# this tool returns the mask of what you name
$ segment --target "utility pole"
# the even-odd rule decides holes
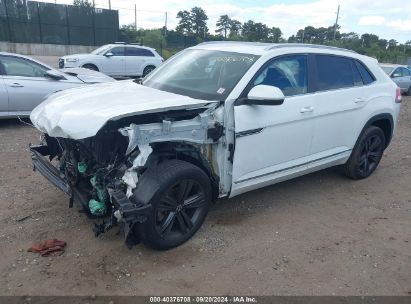
[[[109,10],[111,10],[111,0],[108,0],[109,6]]]
[[[165,12],[165,24],[164,37],[168,36],[167,35],[167,26],[168,18],[168,14],[169,13]]]
[[[135,29],[137,32],[137,6],[135,3]]]
[[[340,5],[338,5],[336,20],[334,27],[333,41],[334,40],[336,39],[336,32],[338,24],[339,14],[340,9]]]

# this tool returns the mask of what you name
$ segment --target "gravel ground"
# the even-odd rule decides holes
[[[124,245],[122,235],[118,235],[115,229],[96,239],[91,230],[93,223],[75,209],[68,209],[68,198],[37,173],[33,172],[27,145],[38,141],[39,132],[14,120],[0,121],[0,257],[0,295],[196,295],[200,294],[297,295],[406,295],[411,293],[411,98],[404,98],[400,125],[395,138],[385,154],[378,170],[368,180],[352,181],[343,177],[339,169],[333,168],[242,195],[230,200],[220,200],[212,209],[204,225],[192,240],[180,247],[166,252],[156,252],[140,244],[131,250]],[[60,256],[43,258],[26,250],[31,244],[49,238],[58,238],[67,241],[66,253]]]

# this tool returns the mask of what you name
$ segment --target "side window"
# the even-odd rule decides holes
[[[392,75],[391,77],[400,77],[404,76],[402,74],[402,72],[400,68],[396,68],[391,75]]]
[[[112,48],[112,49],[108,51],[108,53],[112,53],[114,57],[115,56],[124,56],[125,50],[125,48],[123,47],[116,47]]]
[[[266,85],[278,87],[283,92],[285,96],[290,96],[307,93],[307,55],[292,55],[275,59],[261,72],[257,76],[253,84],[254,86],[259,85]]]
[[[401,68],[402,72],[402,76],[410,76],[411,74],[409,70],[405,68]]]
[[[21,58],[4,56],[0,58],[0,71],[5,75],[13,76],[32,77],[44,77],[44,76],[48,69],[36,63]]]
[[[375,78],[362,63],[356,60],[355,61],[356,65],[360,73],[364,84],[366,85],[371,83],[375,81]]]
[[[126,50],[126,55],[129,56],[145,56],[154,57],[154,55],[150,50],[134,47],[127,47]]]
[[[361,75],[359,71],[355,62],[355,60],[351,60],[351,64],[353,72],[353,78],[355,87],[356,86],[362,86],[364,83]]]
[[[327,55],[316,55],[317,79],[317,87],[318,91],[323,91],[343,88],[352,87],[354,86],[354,79],[353,70],[351,66],[351,59],[343,57]]]

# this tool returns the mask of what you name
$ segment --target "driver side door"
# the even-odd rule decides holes
[[[285,96],[284,102],[280,105],[240,105],[234,107],[235,123],[235,149],[233,162],[232,185],[231,196],[245,192],[296,176],[307,169],[310,161],[310,148],[313,136],[314,96],[310,92],[308,77],[308,55],[302,55],[288,55],[272,59],[257,73],[249,85],[246,94],[253,87],[260,84],[275,86],[281,89]]]

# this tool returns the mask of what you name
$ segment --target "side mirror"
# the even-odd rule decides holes
[[[59,80],[66,79],[63,75],[58,72],[54,70],[48,70],[45,75],[45,77],[48,77],[54,80]]]
[[[391,75],[391,78],[394,78],[402,76],[398,73],[395,73]]]
[[[107,52],[104,56],[108,57],[112,57],[113,55],[113,53],[109,52]]]
[[[283,104],[285,97],[282,91],[277,87],[265,85],[257,85],[250,90],[246,98],[245,98],[237,105],[247,105],[245,104],[252,105],[279,105]]]

